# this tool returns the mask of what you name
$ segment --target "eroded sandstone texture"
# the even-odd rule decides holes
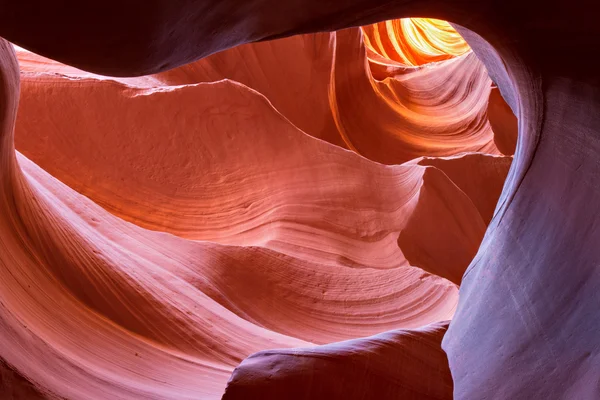
[[[109,0],[93,8],[72,2],[1,2],[0,36],[35,53],[0,42],[0,391],[6,398],[133,399],[524,399],[561,398],[594,399],[599,397],[598,249],[598,115],[597,60],[585,56],[595,45],[599,29],[582,1],[536,7],[514,1],[361,1],[142,2]],[[391,20],[411,16],[429,16],[454,21],[466,44],[448,23],[424,19]]]

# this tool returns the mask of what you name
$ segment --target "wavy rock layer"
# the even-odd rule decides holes
[[[417,66],[439,61],[447,60],[467,53],[470,49],[468,45],[456,30],[446,21],[424,18],[401,19],[390,20],[361,28],[366,35],[366,46],[371,52],[370,61],[377,64],[379,60],[387,60],[387,63],[394,62],[408,66]]]
[[[452,399],[452,381],[445,354],[441,348],[441,340],[447,328],[447,323],[437,323],[412,331],[391,331],[370,337],[305,349],[263,351],[248,357],[234,370],[222,400],[248,399],[260,399],[268,400],[283,399],[321,399],[342,398],[350,400],[371,398],[384,399],[400,398],[411,400],[440,399]]]
[[[263,94],[279,112],[305,133],[350,149],[372,160],[388,164],[398,164],[422,156],[449,156],[464,152],[482,152],[490,154],[501,154],[494,143],[494,134],[488,121],[487,110],[491,88],[486,69],[472,53],[437,64],[433,67],[413,68],[390,72],[381,80],[376,80],[370,69],[361,29],[349,29],[341,32],[305,35],[274,41],[241,46],[176,69],[149,77],[117,79],[128,86],[146,87],[190,85],[228,79],[238,82]],[[35,76],[24,81],[37,79],[38,74],[58,74],[74,78],[107,79],[52,62],[30,53],[19,52],[23,71],[29,71]],[[502,106],[502,98],[494,98]]]
[[[597,245],[600,239],[599,144],[600,122],[600,59],[592,54],[600,42],[600,29],[594,2],[587,0],[528,1],[516,0],[433,0],[405,1],[370,0],[320,1],[300,0],[207,1],[176,2],[161,0],[151,2],[106,0],[98,7],[82,7],[76,0],[67,0],[60,3],[36,0],[27,2],[3,1],[0,19],[0,34],[16,43],[80,68],[121,76],[157,73],[239,44],[293,35],[376,23],[387,19],[414,16],[437,17],[466,27],[458,29],[480,59],[518,119],[519,133],[516,155],[492,222],[473,262],[462,278],[459,307],[443,340],[454,382],[454,394],[457,399],[540,399],[553,398],[598,399],[600,395],[597,383],[600,360],[600,339],[597,312],[600,307],[600,251]],[[8,169],[11,151],[3,151],[3,177],[16,177],[17,171]],[[4,298],[26,287],[15,283],[0,292]],[[27,310],[23,303],[12,303],[9,310]],[[16,184],[2,180],[3,193]],[[1,213],[4,219],[15,219],[15,213]],[[22,347],[1,346],[5,353]],[[4,195],[8,204],[14,204],[15,197]],[[10,120],[3,122],[3,129],[10,128]],[[14,240],[13,246],[21,246],[23,241]]]
[[[0,231],[0,351],[2,384],[8,393],[75,399],[152,399],[219,398],[234,367],[250,354],[270,348],[302,348],[259,353],[241,363],[225,396],[265,398],[299,393],[296,385],[304,385],[306,368],[315,369],[313,396],[346,397],[348,388],[323,381],[322,376],[333,374],[350,382],[365,374],[366,385],[353,392],[412,398],[449,398],[452,388],[447,361],[440,344],[446,325],[434,323],[452,318],[458,301],[458,283],[481,243],[512,159],[500,154],[496,137],[511,138],[509,123],[496,134],[487,118],[492,84],[483,65],[458,42],[454,34],[442,38],[454,50],[439,60],[422,47],[413,52],[423,59],[440,61],[426,67],[402,66],[390,58],[385,69],[374,68],[360,27],[334,33],[320,33],[240,46],[167,72],[136,78],[109,78],[85,72],[17,48],[22,76],[9,43],[2,41],[2,97]],[[273,386],[261,378],[264,364],[276,369]],[[436,24],[435,28],[450,33],[448,26]],[[329,360],[324,364],[313,364],[321,356]],[[308,354],[306,362],[292,355]],[[413,384],[415,376],[430,376]],[[499,109],[503,99],[493,98]]]

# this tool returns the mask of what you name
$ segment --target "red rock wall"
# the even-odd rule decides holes
[[[324,352],[336,366],[299,365],[282,350],[250,357],[235,371],[227,394],[242,399],[248,382],[260,394],[285,397],[302,390],[329,397],[381,390],[393,397],[405,392],[407,376],[400,370],[376,385],[378,361],[366,368],[362,343],[333,345],[327,343],[399,328],[398,349],[405,335],[421,338],[425,325],[452,317],[459,285],[458,307],[443,341],[457,398],[597,398],[596,241],[597,111],[597,61],[585,57],[598,30],[583,1],[539,7],[527,4],[515,12],[511,1],[492,7],[486,2],[353,3],[307,4],[302,13],[291,4],[251,3],[227,15],[231,3],[223,3],[206,14],[200,3],[170,6],[149,5],[144,22],[125,27],[113,16],[111,31],[86,22],[86,12],[69,27],[82,38],[58,47],[64,27],[49,29],[44,22],[28,30],[7,23],[0,33],[17,43],[85,69],[118,75],[157,73],[154,77],[112,80],[55,67],[59,74],[24,75],[15,142],[24,155],[14,152],[12,135],[18,98],[16,62],[7,44],[3,43],[2,186],[2,295],[0,325],[3,361],[45,393],[70,398],[218,398],[233,368],[250,353],[266,349],[326,345],[297,353]],[[259,89],[270,77],[235,83],[195,75],[195,65],[169,74],[160,71],[242,42],[374,22],[404,15],[444,17],[469,29],[461,31],[518,119],[519,135],[515,159],[494,214],[490,214],[509,162],[498,152],[511,153],[514,123],[473,53],[442,61],[437,73],[393,63],[381,69],[362,45],[360,29],[324,34],[323,71],[315,81],[329,86],[325,96],[317,83],[303,102],[322,124],[293,113],[300,92],[267,95]],[[425,382],[440,373],[435,386],[416,390],[421,396],[449,397],[444,357],[433,340],[431,352],[405,355],[407,360],[430,360],[436,368],[419,368]],[[272,385],[261,376],[272,362],[281,363]],[[356,349],[359,368],[354,370],[340,347]],[[390,351],[375,351],[384,365],[405,358],[389,358]],[[24,10],[9,4],[7,15],[18,21]],[[331,373],[356,385],[331,386]],[[132,31],[130,39],[115,46],[116,33]],[[301,371],[317,370],[309,385]],[[570,62],[556,62],[556,54],[568,54]],[[426,92],[437,81],[445,90]],[[36,29],[48,29],[48,35],[34,35]],[[125,5],[121,19],[134,11]],[[101,8],[94,18],[107,17]]]

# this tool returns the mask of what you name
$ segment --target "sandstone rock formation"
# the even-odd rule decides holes
[[[512,0],[490,8],[488,2],[274,2],[266,0],[246,4],[201,2],[133,4],[118,7],[111,1],[93,11],[75,7],[76,19],[40,1],[36,13],[14,2],[6,4],[0,36],[73,68],[18,49],[22,72],[9,42],[1,44],[0,219],[0,354],[5,394],[56,398],[220,398],[291,398],[302,394],[316,398],[395,398],[492,398],[597,398],[596,249],[596,161],[597,105],[596,62],[580,63],[598,28],[577,6],[523,7],[511,14]],[[443,23],[432,22],[428,46],[393,46],[414,27],[427,25],[427,20],[351,28],[411,15],[441,17],[454,22],[473,52]],[[553,58],[569,47],[574,55],[570,63],[557,63]],[[516,114],[520,133],[513,166],[508,170],[516,140]],[[552,34],[561,27],[571,35],[569,41]],[[238,44],[275,38],[216,53]]]
[[[391,331],[374,336],[310,348],[262,351],[244,360],[234,372],[222,400],[235,399],[288,399],[292,400],[312,398],[377,399],[439,399],[452,398],[452,381],[445,354],[441,348],[441,340],[447,328],[447,323],[438,323],[411,331]]]

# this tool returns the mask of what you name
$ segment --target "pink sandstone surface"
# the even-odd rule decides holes
[[[277,2],[262,0],[245,3],[194,1],[113,4],[112,0],[93,10],[71,4],[4,2],[0,35],[22,47],[0,40],[0,394],[6,398],[129,399],[506,399],[559,398],[594,399],[598,397],[597,248],[597,97],[596,61],[581,62],[599,28],[583,13],[585,0],[539,8],[523,4],[518,13],[511,13],[512,0],[501,5],[486,1],[362,2]],[[461,25],[426,19],[392,20],[412,16],[440,17]],[[571,62],[555,62],[554,56],[570,48]]]

